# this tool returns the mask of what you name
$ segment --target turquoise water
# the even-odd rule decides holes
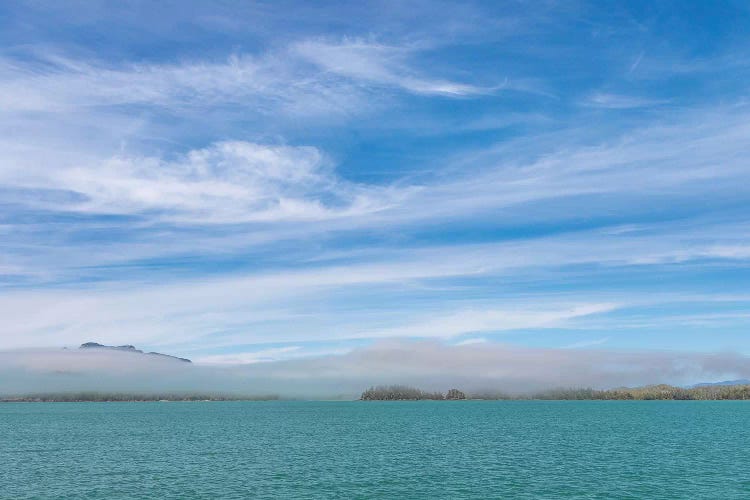
[[[183,403],[0,403],[0,498],[516,498],[750,498],[750,402],[572,402],[225,402]]]

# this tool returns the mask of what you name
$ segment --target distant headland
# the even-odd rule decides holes
[[[132,345],[111,346],[105,345],[95,342],[86,342],[80,345],[79,349],[103,349],[123,351],[138,354],[153,356],[159,356],[184,362],[191,363],[190,359],[179,357],[156,352],[145,352],[136,348]]]

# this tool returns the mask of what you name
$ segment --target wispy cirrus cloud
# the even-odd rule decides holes
[[[490,283],[500,280],[510,285],[530,280],[548,281],[590,275],[695,263],[706,268],[705,261],[731,262],[744,257],[711,251],[719,234],[733,233],[735,238],[747,238],[746,229],[736,225],[733,230],[707,231],[701,238],[693,227],[669,235],[658,230],[614,235],[597,231],[516,242],[391,250],[378,249],[331,266],[324,260],[314,266],[291,270],[283,263],[259,272],[207,278],[172,280],[164,285],[131,280],[46,291],[18,291],[0,296],[0,308],[9,337],[3,340],[15,346],[45,346],[58,342],[75,344],[90,337],[108,343],[142,343],[150,346],[171,345],[227,346],[258,343],[364,339],[390,337],[453,337],[479,332],[497,332],[566,327],[579,319],[605,315],[623,307],[642,306],[676,298],[637,298],[600,289],[597,301],[575,293],[562,298],[555,291],[496,295]],[[419,302],[401,304],[396,297],[414,297]],[[455,280],[471,280],[466,292]],[[333,309],[320,306],[330,301],[341,305]],[[443,284],[431,293],[430,284]]]
[[[611,339],[608,337],[604,337],[602,338],[594,339],[577,342],[565,346],[565,348],[572,349],[588,348],[604,344]]]
[[[135,106],[166,109],[174,113],[193,111],[226,105],[249,107],[262,114],[286,113],[306,115],[322,113],[350,112],[367,107],[374,95],[366,90],[368,85],[386,85],[409,92],[450,96],[465,96],[486,93],[492,90],[422,74],[409,64],[408,55],[414,52],[413,48],[346,40],[340,41],[304,41],[260,54],[234,54],[223,60],[216,60],[158,64],[151,62],[112,66],[102,61],[81,60],[62,55],[41,53],[22,59],[0,58],[0,104],[7,112],[78,112],[89,107]]]
[[[472,309],[455,311],[449,314],[434,313],[427,319],[414,323],[383,330],[360,332],[359,336],[370,338],[395,337],[399,338],[420,337],[448,338],[470,333],[493,332],[539,328],[563,327],[568,321],[587,316],[610,312],[618,308],[618,304],[608,303],[589,303],[563,306],[558,305],[529,307],[520,306],[516,309],[499,309],[482,310]]]
[[[394,179],[390,185],[353,182],[337,175],[335,164],[320,149],[309,146],[283,146],[242,141],[224,141],[179,153],[177,157],[120,154],[107,157],[95,152],[53,158],[30,146],[23,151],[10,152],[0,163],[0,184],[7,189],[29,190],[43,195],[27,196],[21,191],[16,198],[26,205],[69,212],[139,214],[186,223],[229,223],[282,220],[322,221],[343,217],[351,218],[355,227],[388,224],[403,225],[414,221],[462,217],[501,210],[527,212],[526,205],[545,202],[559,204],[556,215],[583,209],[575,198],[588,200],[583,208],[593,215],[602,209],[595,198],[604,195],[622,197],[688,199],[702,193],[738,192],[750,177],[750,167],[744,159],[750,152],[742,138],[748,132],[747,111],[742,108],[686,114],[679,122],[658,123],[599,140],[582,142],[573,130],[549,136],[541,135],[535,141],[525,138],[457,156],[454,160],[438,160],[441,171],[455,173],[420,180]],[[684,122],[701,122],[701,126],[684,126]]]
[[[157,64],[151,63],[110,66],[102,62],[72,59],[68,57],[44,54],[42,59],[8,60],[0,61],[0,88],[2,92],[1,104],[9,111],[22,112],[66,112],[79,111],[88,107],[119,106],[145,106],[151,108],[167,108],[176,113],[193,109],[204,109],[225,104],[254,104],[257,111],[286,109],[303,110],[302,100],[309,102],[313,110],[316,100],[327,100],[331,110],[336,108],[336,102],[343,104],[351,94],[341,87],[332,93],[328,88],[330,83],[323,79],[305,77],[292,62],[287,62],[283,56],[271,54],[257,58],[251,55],[234,55],[222,61],[204,61],[175,64]]]
[[[597,108],[618,109],[625,109],[644,108],[668,104],[669,101],[632,96],[620,94],[606,93],[596,93],[584,101],[584,105]]]
[[[319,40],[300,42],[293,47],[293,52],[327,71],[337,75],[375,84],[389,86],[418,94],[449,96],[470,96],[476,94],[487,94],[503,86],[483,87],[422,75],[408,65],[408,57],[418,50],[413,47],[400,47],[359,40],[346,40],[342,42],[334,43]]]

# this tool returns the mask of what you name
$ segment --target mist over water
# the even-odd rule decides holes
[[[407,384],[427,390],[442,391],[455,387],[465,391],[495,391],[515,394],[562,387],[589,387],[598,389],[665,383],[683,385],[704,381],[750,377],[750,358],[734,353],[698,353],[663,351],[618,351],[583,349],[538,349],[496,344],[450,345],[435,341],[391,340],[339,355],[329,355],[291,360],[228,365],[190,364],[171,359],[106,349],[69,350],[63,349],[45,349],[0,351],[0,395],[11,395],[58,392],[128,392],[144,394],[194,392],[249,396],[276,395],[283,398],[356,398],[366,387],[383,384]]]

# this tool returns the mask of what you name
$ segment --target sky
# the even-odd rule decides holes
[[[750,355],[750,8],[746,2],[544,2],[139,2],[13,1],[0,4],[0,350],[73,347],[87,341],[134,345],[211,364],[343,360],[396,343],[408,351],[456,348],[467,359],[500,349],[549,354],[550,358],[641,352],[644,363],[668,350],[695,356]]]

